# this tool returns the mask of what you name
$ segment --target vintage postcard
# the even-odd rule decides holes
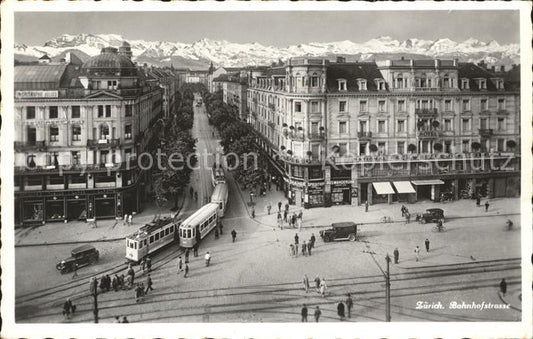
[[[319,338],[532,337],[531,248],[531,5],[519,2],[466,3],[200,2],[7,2],[2,5],[2,328],[4,338]]]

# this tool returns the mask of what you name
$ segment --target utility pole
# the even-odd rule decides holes
[[[391,312],[390,307],[391,309],[390,294],[390,264],[391,260],[389,255],[387,254],[385,258],[387,267],[385,277],[386,300],[386,322],[390,322],[391,320]]]
[[[93,296],[93,309],[94,319],[94,323],[98,323],[98,303],[97,299],[98,289],[97,291],[98,280],[95,278],[93,278],[93,280],[91,282],[90,290]]]
[[[385,305],[385,321],[390,323],[391,319],[391,311],[390,290],[390,265],[391,259],[388,252],[385,257],[387,267],[385,273],[379,264],[376,260],[374,256],[376,253],[370,250],[368,243],[367,245],[368,250],[363,250],[363,253],[367,253],[371,255],[372,258],[382,273],[385,280],[385,296],[386,300]]]

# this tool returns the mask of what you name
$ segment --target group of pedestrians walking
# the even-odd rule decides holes
[[[278,203],[279,209],[277,215],[277,222],[278,228],[283,229],[285,222],[289,228],[295,228],[297,227],[300,231],[303,221],[303,212],[301,209],[298,213],[294,212],[289,216],[289,205],[287,204],[285,205],[285,209],[282,213],[281,208],[281,202]]]
[[[123,221],[123,226],[131,226],[133,222],[133,215],[131,214],[124,214]]]
[[[327,284],[325,278],[321,279],[318,275],[314,280],[314,287],[316,292],[321,294],[324,297],[327,291]],[[306,293],[310,293],[309,292],[311,288],[309,279],[307,275],[305,273],[303,281],[304,289]]]
[[[346,316],[351,319],[351,315],[353,307],[353,301],[352,297],[350,293],[348,293],[346,299],[342,301],[337,304],[337,314],[341,321],[346,321]],[[306,304],[303,304],[301,311],[301,322],[306,322],[309,320],[307,319],[309,312],[309,310]],[[322,313],[318,305],[316,306],[314,312],[315,322],[319,322],[320,317]]]
[[[401,208],[402,217],[405,217],[405,222],[406,224],[410,223],[411,215],[409,211],[405,205],[402,205]]]
[[[399,263],[399,259],[400,253],[398,248],[396,247],[393,252],[394,264],[398,264]],[[413,251],[415,256],[415,260],[418,262],[420,259],[420,252],[421,250],[419,245],[416,245],[416,246]],[[426,253],[430,253],[430,241],[427,237],[424,242],[425,250],[426,248]]]
[[[301,245],[301,252],[303,256],[311,256],[312,250],[314,248],[315,240],[316,242],[316,238],[313,233],[310,238],[306,243],[305,239]],[[292,257],[296,257],[298,256],[299,248],[299,237],[297,232],[294,237],[294,244],[289,244],[289,255]]]

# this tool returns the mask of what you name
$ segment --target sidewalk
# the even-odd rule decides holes
[[[132,225],[128,226],[121,220],[109,219],[97,221],[97,228],[94,228],[90,223],[82,221],[72,221],[67,223],[57,222],[31,227],[21,228],[15,229],[15,246],[34,246],[54,244],[83,243],[95,242],[116,241],[122,240],[127,236],[133,233],[146,223],[151,222],[156,214],[161,214],[161,217],[173,216],[176,213],[169,210],[174,202],[168,202],[167,206],[160,210],[155,206],[148,204],[142,212],[133,216]],[[181,196],[178,203],[180,213],[188,208],[190,201],[190,197],[184,193],[185,199]]]

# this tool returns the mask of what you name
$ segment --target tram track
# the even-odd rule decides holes
[[[173,290],[176,284],[159,284],[157,293],[150,294],[148,299],[139,304],[130,302],[132,294],[128,292],[127,297],[120,296],[116,298],[114,292],[104,293],[99,302],[102,316],[109,313],[125,314],[131,316],[137,316],[141,313],[131,311],[141,305],[149,309],[151,313],[174,313],[168,319],[186,318],[197,314],[190,309],[198,310],[198,306],[208,307],[213,314],[217,314],[217,309],[224,309],[224,312],[237,313],[250,311],[250,305],[256,304],[261,305],[267,303],[266,307],[252,308],[256,311],[269,309],[273,307],[280,309],[293,307],[296,301],[302,298],[302,288],[300,282],[286,282],[288,283],[254,285],[228,288],[178,291]],[[435,269],[428,271],[404,272],[391,275],[392,291],[394,297],[401,297],[490,287],[494,287],[493,273],[519,270],[520,266],[516,264],[517,258],[512,259],[487,261],[474,266],[461,264],[457,264],[455,268],[446,267],[442,270]],[[326,303],[349,292],[357,295],[357,300],[379,300],[383,298],[383,277],[379,275],[358,277],[349,277],[329,280],[330,290],[343,292],[329,294]],[[85,316],[90,316],[86,321],[90,321],[92,302],[88,300],[80,300],[77,304],[81,313],[87,311],[86,315],[78,321],[85,321]],[[412,283],[426,279],[437,279],[442,280],[437,287],[434,283],[428,283],[417,286],[416,291],[409,287]],[[53,316],[53,312],[40,312],[32,317],[23,317],[18,320],[41,319]],[[507,274],[509,284],[520,284],[521,279],[520,274],[511,276]],[[473,282],[466,276],[491,274],[489,278],[479,279]],[[183,305],[179,308],[168,310],[168,302]],[[442,282],[443,277],[453,277],[460,281]],[[158,315],[150,320],[160,320],[167,317]],[[169,262],[159,261],[158,269],[164,266]],[[197,306],[185,307],[186,303],[192,301]],[[164,308],[157,307],[162,301],[166,302]],[[161,272],[161,275],[168,275],[168,269]],[[228,299],[239,302],[223,302]],[[260,300],[249,300],[258,296]],[[150,321],[145,316],[142,321]]]

